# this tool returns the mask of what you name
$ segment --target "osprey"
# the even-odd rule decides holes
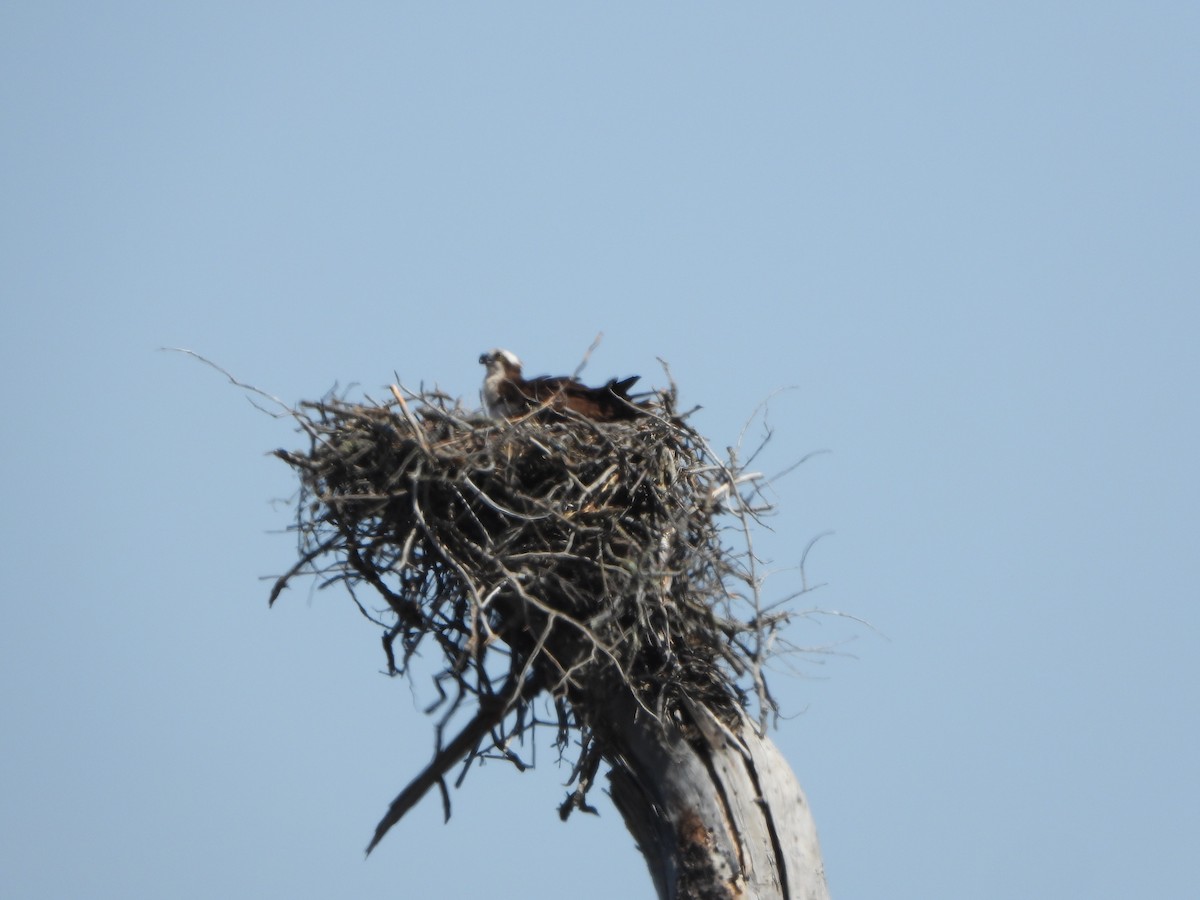
[[[613,378],[602,387],[589,387],[567,376],[554,377],[544,376],[527,380],[522,377],[522,364],[518,357],[508,350],[496,349],[480,355],[479,362],[487,367],[482,394],[486,412],[495,418],[518,417],[535,411],[559,418],[567,411],[598,421],[631,420],[644,413],[645,404],[636,404],[628,397],[628,391],[640,376],[633,376],[619,381]]]

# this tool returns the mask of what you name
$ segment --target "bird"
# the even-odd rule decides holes
[[[522,377],[522,364],[519,358],[509,350],[497,348],[480,355],[479,361],[486,369],[482,392],[485,410],[492,418],[512,418],[534,413],[544,419],[561,419],[572,413],[596,421],[606,422],[632,420],[647,413],[647,404],[633,402],[627,393],[641,376],[632,376],[621,380],[611,379],[601,387],[589,387],[569,376],[545,376],[529,379]]]

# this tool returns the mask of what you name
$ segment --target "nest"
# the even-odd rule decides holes
[[[581,418],[486,420],[437,392],[410,393],[394,387],[388,403],[355,403],[332,396],[291,411],[310,441],[305,451],[276,451],[299,474],[299,560],[274,586],[271,601],[298,575],[316,573],[322,586],[340,583],[381,630],[389,674],[411,674],[415,659],[435,657],[436,754],[432,763],[394,802],[370,846],[432,786],[439,786],[449,815],[446,772],[484,756],[526,765],[515,751],[529,730],[551,727],[561,754],[573,755],[575,789],[559,811],[590,810],[586,798],[600,761],[614,753],[604,715],[614,691],[632,695],[640,714],[685,728],[698,704],[730,726],[755,702],[760,716],[775,708],[761,673],[766,649],[786,613],[763,613],[749,543],[727,541],[761,510],[757,477],[715,457],[701,437],[675,414],[675,389],[658,392],[650,413],[631,422],[601,423]]]

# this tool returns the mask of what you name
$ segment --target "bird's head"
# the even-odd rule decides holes
[[[497,348],[482,354],[479,358],[479,362],[487,368],[488,374],[503,374],[511,377],[520,375],[522,364],[518,357],[510,351],[503,349]]]

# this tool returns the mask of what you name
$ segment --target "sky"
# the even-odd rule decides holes
[[[268,610],[269,581],[294,561],[291,473],[269,451],[305,445],[289,422],[259,412],[217,372],[164,347],[188,347],[290,404],[339,387],[378,397],[396,380],[478,401],[480,351],[507,346],[536,374],[572,372],[600,332],[584,378],[636,375],[661,386],[665,359],[697,426],[716,448],[772,436],[757,464],[769,475],[817,453],[772,486],[776,512],[755,539],[778,597],[795,591],[803,548],[814,591],[798,599],[790,639],[809,651],[781,661],[774,683],[787,715],[772,735],[809,794],[834,898],[1192,898],[1199,826],[1200,420],[1199,6],[1184,2],[930,3],[44,3],[0,6],[0,364],[10,400],[0,457],[9,484],[0,514],[0,895],[7,897],[653,897],[652,881],[610,801],[597,793],[600,816],[557,820],[567,774],[546,745],[530,773],[491,763],[468,774],[446,826],[435,798],[420,805],[364,860],[374,823],[433,750],[423,685],[385,678],[378,635],[340,592],[299,585]]]

